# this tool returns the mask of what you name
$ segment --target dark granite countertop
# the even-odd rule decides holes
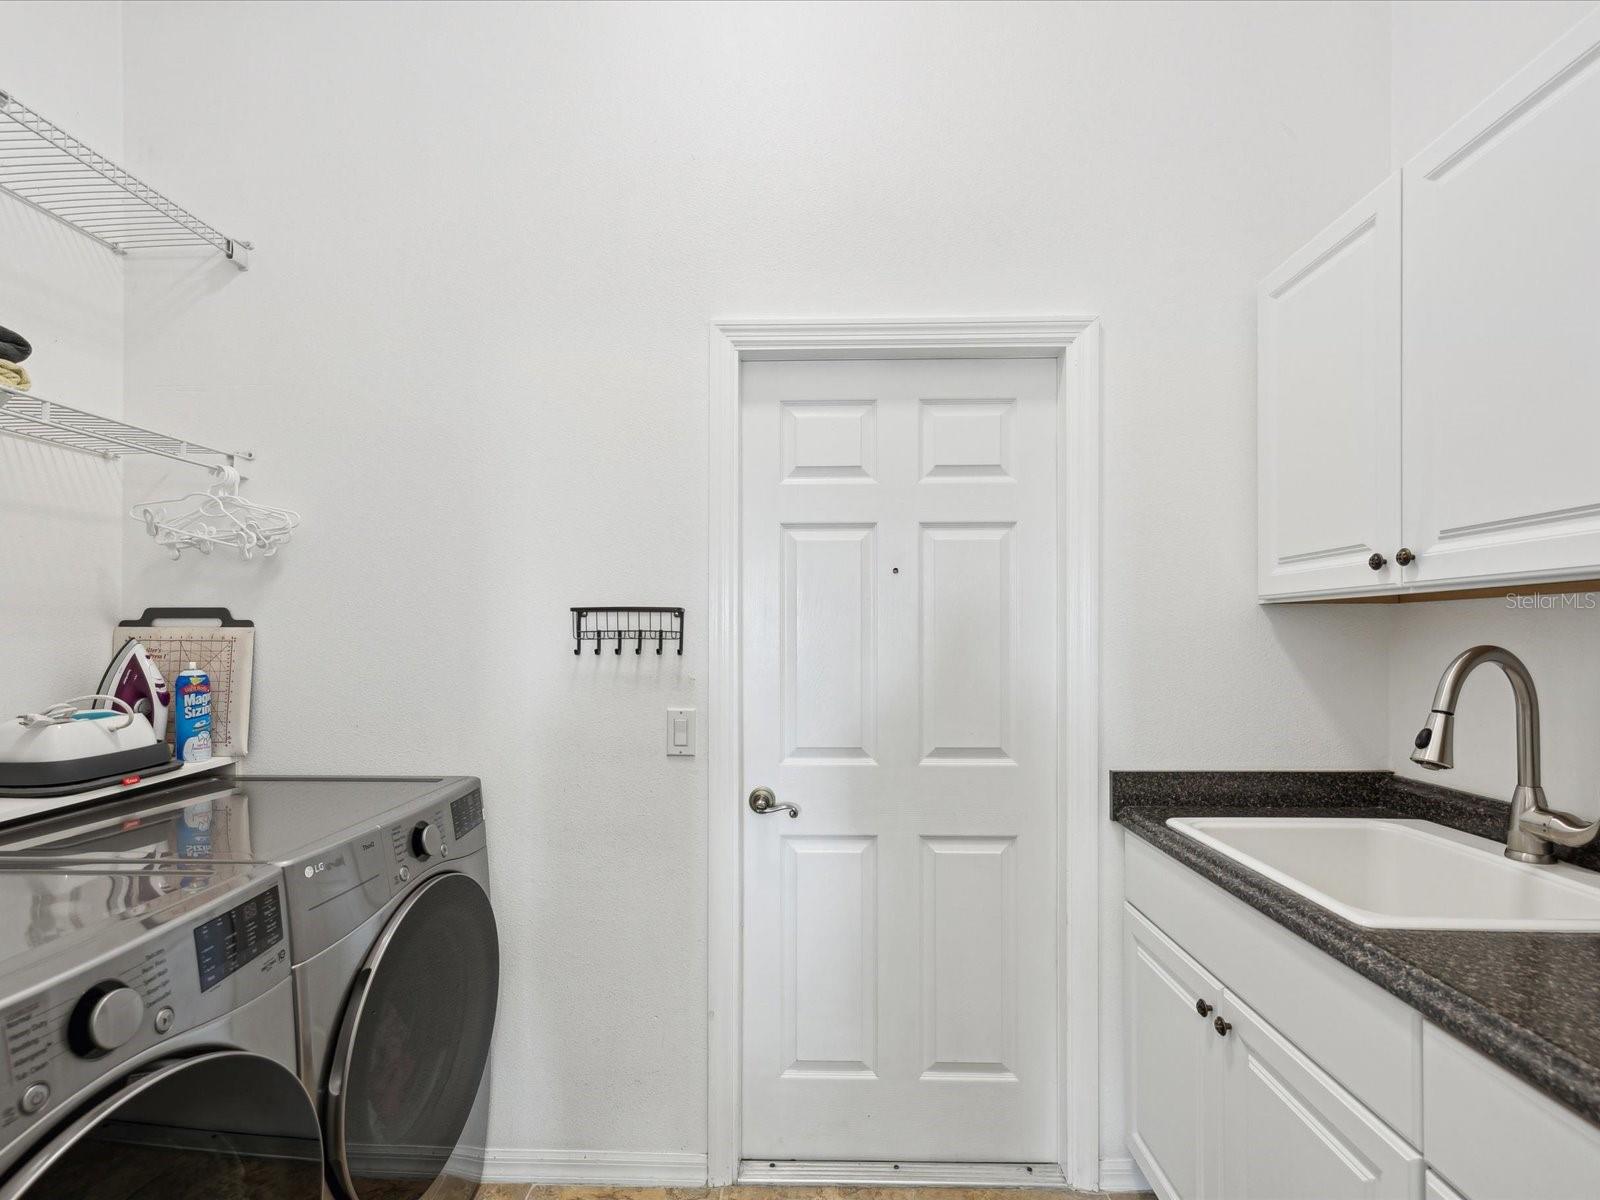
[[[1373,772],[1111,772],[1112,817],[1122,826],[1409,1004],[1428,1019],[1589,1120],[1600,1125],[1600,934],[1571,934],[1368,929],[1353,924],[1165,825],[1176,816],[1333,816],[1425,819],[1501,841],[1509,809],[1504,803]],[[1596,866],[1596,847],[1564,856],[1585,867]]]

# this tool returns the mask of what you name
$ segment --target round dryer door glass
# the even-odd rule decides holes
[[[422,1196],[443,1172],[473,1113],[487,1062],[497,1003],[499,972],[498,936],[488,896],[471,877],[451,872],[430,878],[402,903],[374,947],[357,980],[345,1017],[328,1087],[329,1152],[337,1178],[357,1200],[411,1200]]]
[[[287,1068],[257,1055],[233,1051],[163,1062],[128,1079],[123,1086],[52,1133],[0,1188],[0,1200],[220,1200],[321,1200],[323,1179],[322,1143],[314,1105],[297,1079]]]

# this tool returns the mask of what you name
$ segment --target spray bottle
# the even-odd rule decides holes
[[[186,763],[206,762],[212,758],[212,739],[211,686],[208,674],[199,669],[197,663],[191,661],[185,670],[178,673],[174,681],[175,715],[175,748],[178,761]]]

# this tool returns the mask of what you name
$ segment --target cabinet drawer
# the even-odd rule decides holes
[[[1137,837],[1125,837],[1126,898],[1155,925],[1225,983],[1290,1042],[1353,1093],[1414,1146],[1421,1140],[1421,1016],[1401,1001]]]
[[[1600,1130],[1444,1032],[1428,1024],[1423,1037],[1424,1114],[1423,1149],[1429,1164],[1470,1200],[1593,1200],[1600,1189]]]

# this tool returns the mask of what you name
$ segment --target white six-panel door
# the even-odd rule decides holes
[[[1057,1160],[1055,990],[1055,359],[944,360],[747,362],[741,367],[744,788],[769,787],[800,816],[744,812],[743,1156],[754,1159],[1048,1162]]]

